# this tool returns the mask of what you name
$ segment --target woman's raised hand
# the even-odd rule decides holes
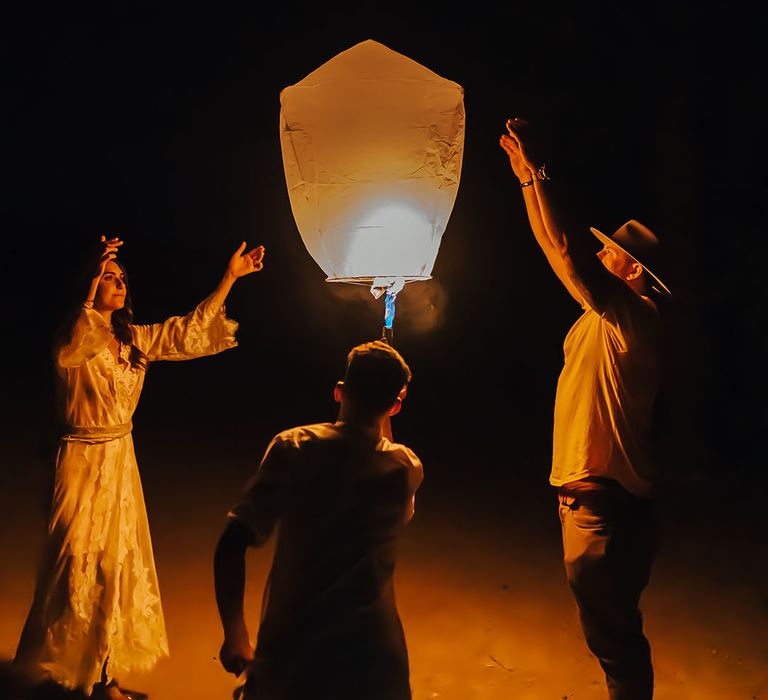
[[[259,246],[245,253],[246,244],[244,240],[230,258],[224,277],[213,293],[210,298],[211,303],[218,306],[222,305],[236,280],[251,273],[260,271],[263,267],[264,246]]]
[[[252,273],[260,271],[263,267],[263,260],[265,249],[263,245],[257,247],[245,253],[246,243],[244,240],[232,256],[228,264],[227,273],[236,279]]]
[[[97,277],[99,278],[103,275],[106,265],[110,260],[115,259],[119,247],[123,245],[123,241],[118,237],[114,237],[107,239],[105,235],[102,235],[100,240],[103,250],[99,259],[99,265],[97,273]]]
[[[104,273],[108,262],[116,258],[116,254],[123,241],[117,237],[112,237],[108,239],[105,235],[101,235],[100,242],[102,248],[95,273],[95,275],[92,280],[84,303],[88,308],[92,308],[100,280]]]

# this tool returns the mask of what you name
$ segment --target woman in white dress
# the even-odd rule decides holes
[[[63,687],[110,700],[128,699],[114,680],[118,673],[150,669],[169,652],[143,493],[133,447],[131,419],[139,398],[149,362],[157,360],[186,360],[215,354],[235,346],[237,323],[226,317],[224,302],[236,279],[262,269],[263,245],[246,252],[245,241],[232,256],[219,287],[190,313],[150,325],[132,325],[132,309],[124,270],[115,258],[122,240],[101,238],[103,250],[86,299],[66,339],[56,347],[55,359],[64,401],[65,432],[59,445],[46,551],[38,576],[35,598],[19,642],[15,663],[34,677],[51,679]]]

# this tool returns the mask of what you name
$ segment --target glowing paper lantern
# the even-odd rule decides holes
[[[429,279],[458,190],[463,152],[465,118],[462,87],[377,42],[368,39],[339,54],[281,93],[280,135],[285,175],[293,214],[305,246],[331,282],[370,284],[375,297],[388,290],[391,302],[406,282]]]

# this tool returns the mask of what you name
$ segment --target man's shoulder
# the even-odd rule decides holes
[[[422,464],[419,458],[411,448],[403,444],[392,442],[384,437],[381,442],[382,451],[386,452],[394,459],[406,467],[420,469],[422,468]]]
[[[597,314],[600,320],[611,325],[622,327],[654,326],[659,323],[659,313],[657,305],[652,298],[639,294],[627,285],[622,283],[617,288],[616,293],[612,296],[602,312]]]
[[[307,424],[286,429],[276,434],[272,440],[272,446],[280,448],[300,448],[304,443],[331,438],[335,435],[336,431],[333,423],[325,423]]]

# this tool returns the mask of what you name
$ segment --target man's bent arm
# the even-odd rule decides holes
[[[228,523],[218,542],[214,556],[214,582],[217,605],[225,636],[225,645],[231,649],[250,650],[250,641],[244,615],[245,571],[245,555],[249,546],[255,546],[255,537],[248,527],[233,518]],[[226,658],[221,659],[227,671],[238,673],[242,670],[228,667]]]

